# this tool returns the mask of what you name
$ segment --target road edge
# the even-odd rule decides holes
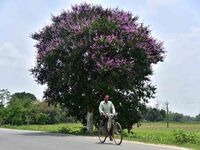
[[[193,150],[191,149],[182,147],[171,145],[159,144],[147,143],[135,141],[123,140],[122,145],[125,141],[125,143],[133,143],[142,145],[146,145],[158,147],[169,148],[171,148],[179,150]],[[11,130],[24,131],[39,132],[41,132],[51,134],[60,135],[65,136],[63,135],[70,136],[68,135],[72,136],[76,136],[90,138],[94,138],[98,139],[99,138],[95,135],[96,136],[81,135],[66,134],[62,133],[55,133],[44,131],[28,130],[24,129],[20,129],[4,128],[0,127],[0,129],[7,130]]]

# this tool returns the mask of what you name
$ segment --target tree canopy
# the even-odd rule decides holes
[[[32,124],[50,124],[57,123],[72,122],[76,121],[73,117],[69,116],[66,109],[62,109],[59,105],[56,106],[48,105],[48,103],[44,101],[39,101],[37,100],[35,95],[31,93],[22,92],[18,92],[11,95],[9,91],[7,89],[4,89],[0,90],[0,125],[9,124],[13,125]],[[3,101],[7,101],[6,105],[2,105],[6,102],[1,102]]]
[[[37,99],[35,95],[31,93],[21,92],[16,92],[18,93],[14,93],[11,97],[11,100],[15,99],[26,100],[27,99],[31,101],[36,101]]]
[[[98,106],[101,100],[103,94],[109,94],[119,114],[119,120],[123,121],[123,128],[131,128],[132,124],[138,121],[144,111],[149,98],[152,98],[156,88],[151,83],[150,77],[153,73],[152,69],[152,65],[157,63],[163,61],[165,52],[162,43],[153,37],[149,28],[138,22],[138,17],[129,12],[117,9],[105,8],[84,3],[83,4],[72,6],[72,10],[64,11],[59,16],[52,16],[52,23],[45,26],[42,30],[32,34],[32,38],[36,40],[37,56],[37,60],[35,66],[30,70],[38,83],[47,85],[47,89],[44,93],[44,98],[51,104],[55,104],[59,103],[63,106],[67,108],[70,114],[83,122],[85,121],[85,116],[88,107],[93,110],[95,114],[98,114]],[[98,115],[95,115],[95,120],[98,120]]]

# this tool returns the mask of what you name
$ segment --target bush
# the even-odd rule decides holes
[[[136,133],[132,131],[128,132],[128,130],[123,130],[123,136],[126,137],[133,138],[137,138],[137,134]]]
[[[65,126],[67,127],[61,127],[58,132],[61,133],[68,134],[72,133],[72,131],[69,127]]]
[[[36,119],[36,123],[39,124],[43,124],[43,125],[47,123],[48,117],[48,115],[43,113],[37,113],[35,117]]]
[[[78,128],[65,126],[65,127],[60,128],[59,131],[61,133],[68,134],[72,134],[79,135],[84,134],[82,132],[82,128]]]
[[[175,137],[176,142],[179,143],[190,143],[194,144],[197,143],[197,135],[195,133],[187,132],[189,131],[179,130],[174,130],[174,134],[173,134]]]

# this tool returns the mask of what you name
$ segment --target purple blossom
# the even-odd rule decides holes
[[[129,61],[126,59],[122,57],[116,56],[118,57],[113,58],[109,57],[101,57],[99,60],[97,57],[93,57],[93,59],[96,63],[96,69],[99,70],[110,70],[118,68],[124,65],[133,65],[134,63],[134,61]]]
[[[101,68],[106,67],[111,69],[120,67],[126,64],[133,64],[126,58],[118,56],[121,51],[129,53],[136,48],[144,49],[147,54],[147,56],[152,63],[156,63],[163,58],[164,51],[163,50],[163,43],[157,40],[151,36],[151,32],[148,27],[145,27],[137,22],[138,18],[137,16],[133,16],[130,12],[126,12],[118,9],[104,9],[100,6],[94,6],[89,4],[83,3],[84,4],[72,6],[72,11],[64,11],[58,16],[53,16],[52,19],[53,23],[50,25],[44,28],[39,32],[32,35],[33,39],[37,40],[36,47],[38,50],[38,58],[42,58],[49,53],[65,45],[64,38],[70,38],[71,35],[76,36],[81,36],[90,29],[99,18],[103,17],[107,18],[108,22],[113,23],[118,29],[112,29],[109,34],[105,33],[98,32],[94,29],[96,32],[96,34],[91,36],[91,38],[87,39],[82,39],[73,44],[67,45],[69,48],[75,51],[78,47],[80,49],[89,45],[88,54],[86,57],[95,61],[98,67],[96,68]],[[112,57],[107,54],[111,51],[115,51],[115,53]],[[98,58],[96,53],[98,53],[104,58]],[[63,51],[65,50],[63,47]]]

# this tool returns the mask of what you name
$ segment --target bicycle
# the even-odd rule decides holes
[[[112,136],[114,140],[115,144],[120,145],[122,142],[123,137],[122,134],[122,128],[119,122],[116,122],[115,120],[118,114],[116,113],[114,114],[112,114],[108,115],[107,113],[108,119],[112,119],[109,121],[107,121],[105,125],[103,125],[103,121],[100,122],[99,127],[98,134],[99,132],[99,140],[102,144],[103,143],[107,140],[106,139],[109,135],[110,130],[112,129]],[[109,124],[110,121],[110,126]]]

